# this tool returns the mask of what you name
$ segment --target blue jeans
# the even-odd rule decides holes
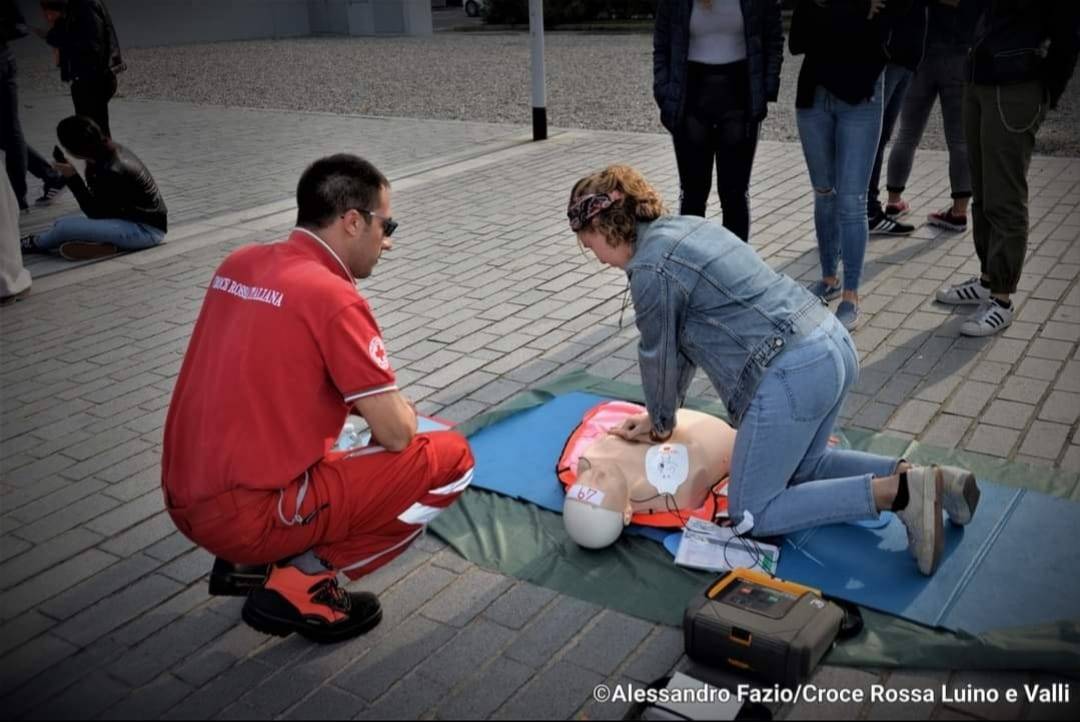
[[[881,131],[868,188],[867,209],[868,216],[881,216],[883,210],[878,199],[880,191],[879,187],[885,147],[890,140],[914,74],[911,70],[903,66],[889,63],[886,67],[884,74],[883,114]]]
[[[843,288],[849,291],[858,291],[868,237],[866,206],[867,190],[881,129],[883,106],[883,82],[879,77],[872,99],[854,105],[844,102],[822,87],[817,87],[813,108],[797,108],[797,125],[812,184],[815,189],[815,223],[823,277],[836,277],[841,255],[844,263]]]
[[[163,240],[165,233],[159,229],[149,225],[120,219],[92,219],[79,214],[62,217],[57,220],[50,230],[36,237],[36,245],[43,250],[49,251],[58,249],[63,244],[74,241],[111,244],[124,251],[134,251],[156,246]]]
[[[753,536],[779,535],[826,524],[873,519],[878,517],[870,479],[893,474],[900,460],[860,452],[830,447],[828,442],[848,390],[856,383],[859,374],[858,357],[849,334],[831,314],[818,328],[778,357],[765,375],[739,427],[732,458],[729,486],[729,509],[733,520],[741,520],[747,510],[754,516]]]

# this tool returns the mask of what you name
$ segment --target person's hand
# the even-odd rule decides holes
[[[609,429],[610,433],[618,436],[628,441],[632,441],[649,442],[652,428],[651,420],[648,413],[640,413],[627,417],[619,426]]]
[[[870,0],[869,5],[869,13],[866,20],[871,20],[885,8],[886,4],[886,0]]]
[[[78,173],[76,169],[72,164],[60,162],[54,162],[53,167],[60,175],[66,179],[74,176]]]

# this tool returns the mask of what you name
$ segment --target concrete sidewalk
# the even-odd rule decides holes
[[[245,110],[121,100],[111,103],[115,136],[141,156],[159,180],[171,210],[169,242],[159,248],[76,268],[50,259],[33,267],[38,275],[30,299],[0,311],[0,467],[0,704],[13,717],[314,718],[621,718],[629,706],[590,701],[596,684],[646,683],[682,663],[680,633],[476,568],[429,536],[392,564],[356,585],[380,593],[387,617],[373,633],[347,644],[319,649],[297,638],[267,639],[239,623],[239,600],[208,599],[204,580],[212,560],[177,533],[161,508],[159,465],[165,411],[207,279],[226,253],[243,244],[279,239],[293,226],[293,189],[304,164],[322,154],[345,149],[372,158],[394,183],[394,216],[402,221],[394,249],[362,287],[382,325],[400,383],[423,411],[460,422],[488,410],[520,390],[577,369],[637,382],[634,328],[617,328],[624,277],[581,254],[563,219],[568,188],[583,173],[615,161],[635,164],[674,202],[678,183],[667,136],[589,131],[556,132],[546,144],[529,144],[523,127]],[[923,226],[911,238],[871,240],[864,277],[864,323],[855,335],[864,368],[843,423],[1043,466],[1080,471],[1080,361],[1080,246],[1080,159],[1036,158],[1032,164],[1031,244],[1016,321],[999,339],[960,338],[958,316],[928,300],[937,286],[978,272],[970,234],[948,235]],[[761,143],[754,176],[753,246],[775,267],[806,280],[817,274],[811,191],[798,145]],[[802,706],[778,711],[789,718],[1005,718],[1062,716],[1079,711],[1072,708],[1017,705]],[[825,667],[814,683],[839,687],[951,685],[1002,688],[1058,678],[1042,674],[863,670]],[[911,184],[915,220],[948,202],[946,154],[928,151],[919,155]],[[32,143],[47,153],[49,120],[66,112],[67,98],[36,95],[22,115]],[[68,196],[55,209],[30,215],[28,229],[76,207]],[[701,377],[691,393],[715,396]]]

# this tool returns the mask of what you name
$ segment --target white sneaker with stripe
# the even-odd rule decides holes
[[[1013,319],[1014,311],[1013,306],[1005,307],[1000,305],[995,301],[990,301],[969,317],[962,325],[960,329],[961,334],[968,336],[989,336],[1000,332],[1010,325]]]
[[[978,277],[973,277],[962,283],[938,289],[935,295],[937,301],[951,305],[982,305],[991,299],[991,290],[983,285]]]

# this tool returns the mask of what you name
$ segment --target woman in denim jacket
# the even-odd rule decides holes
[[[660,196],[634,168],[614,165],[577,181],[569,198],[568,217],[581,245],[593,252],[601,262],[626,270],[639,333],[639,364],[648,412],[631,418],[613,432],[629,440],[661,443],[673,433],[676,415],[697,368],[704,370],[725,404],[738,431],[731,463],[728,505],[734,520],[752,519],[754,536],[780,535],[819,525],[873,519],[883,510],[894,510],[907,529],[910,549],[922,574],[933,574],[944,548],[943,506],[954,523],[966,524],[973,514],[979,492],[971,472],[947,467],[914,467],[901,460],[830,447],[828,441],[847,393],[858,377],[858,356],[849,334],[817,297],[764,263],[749,246],[721,226],[698,217],[667,215]]]

